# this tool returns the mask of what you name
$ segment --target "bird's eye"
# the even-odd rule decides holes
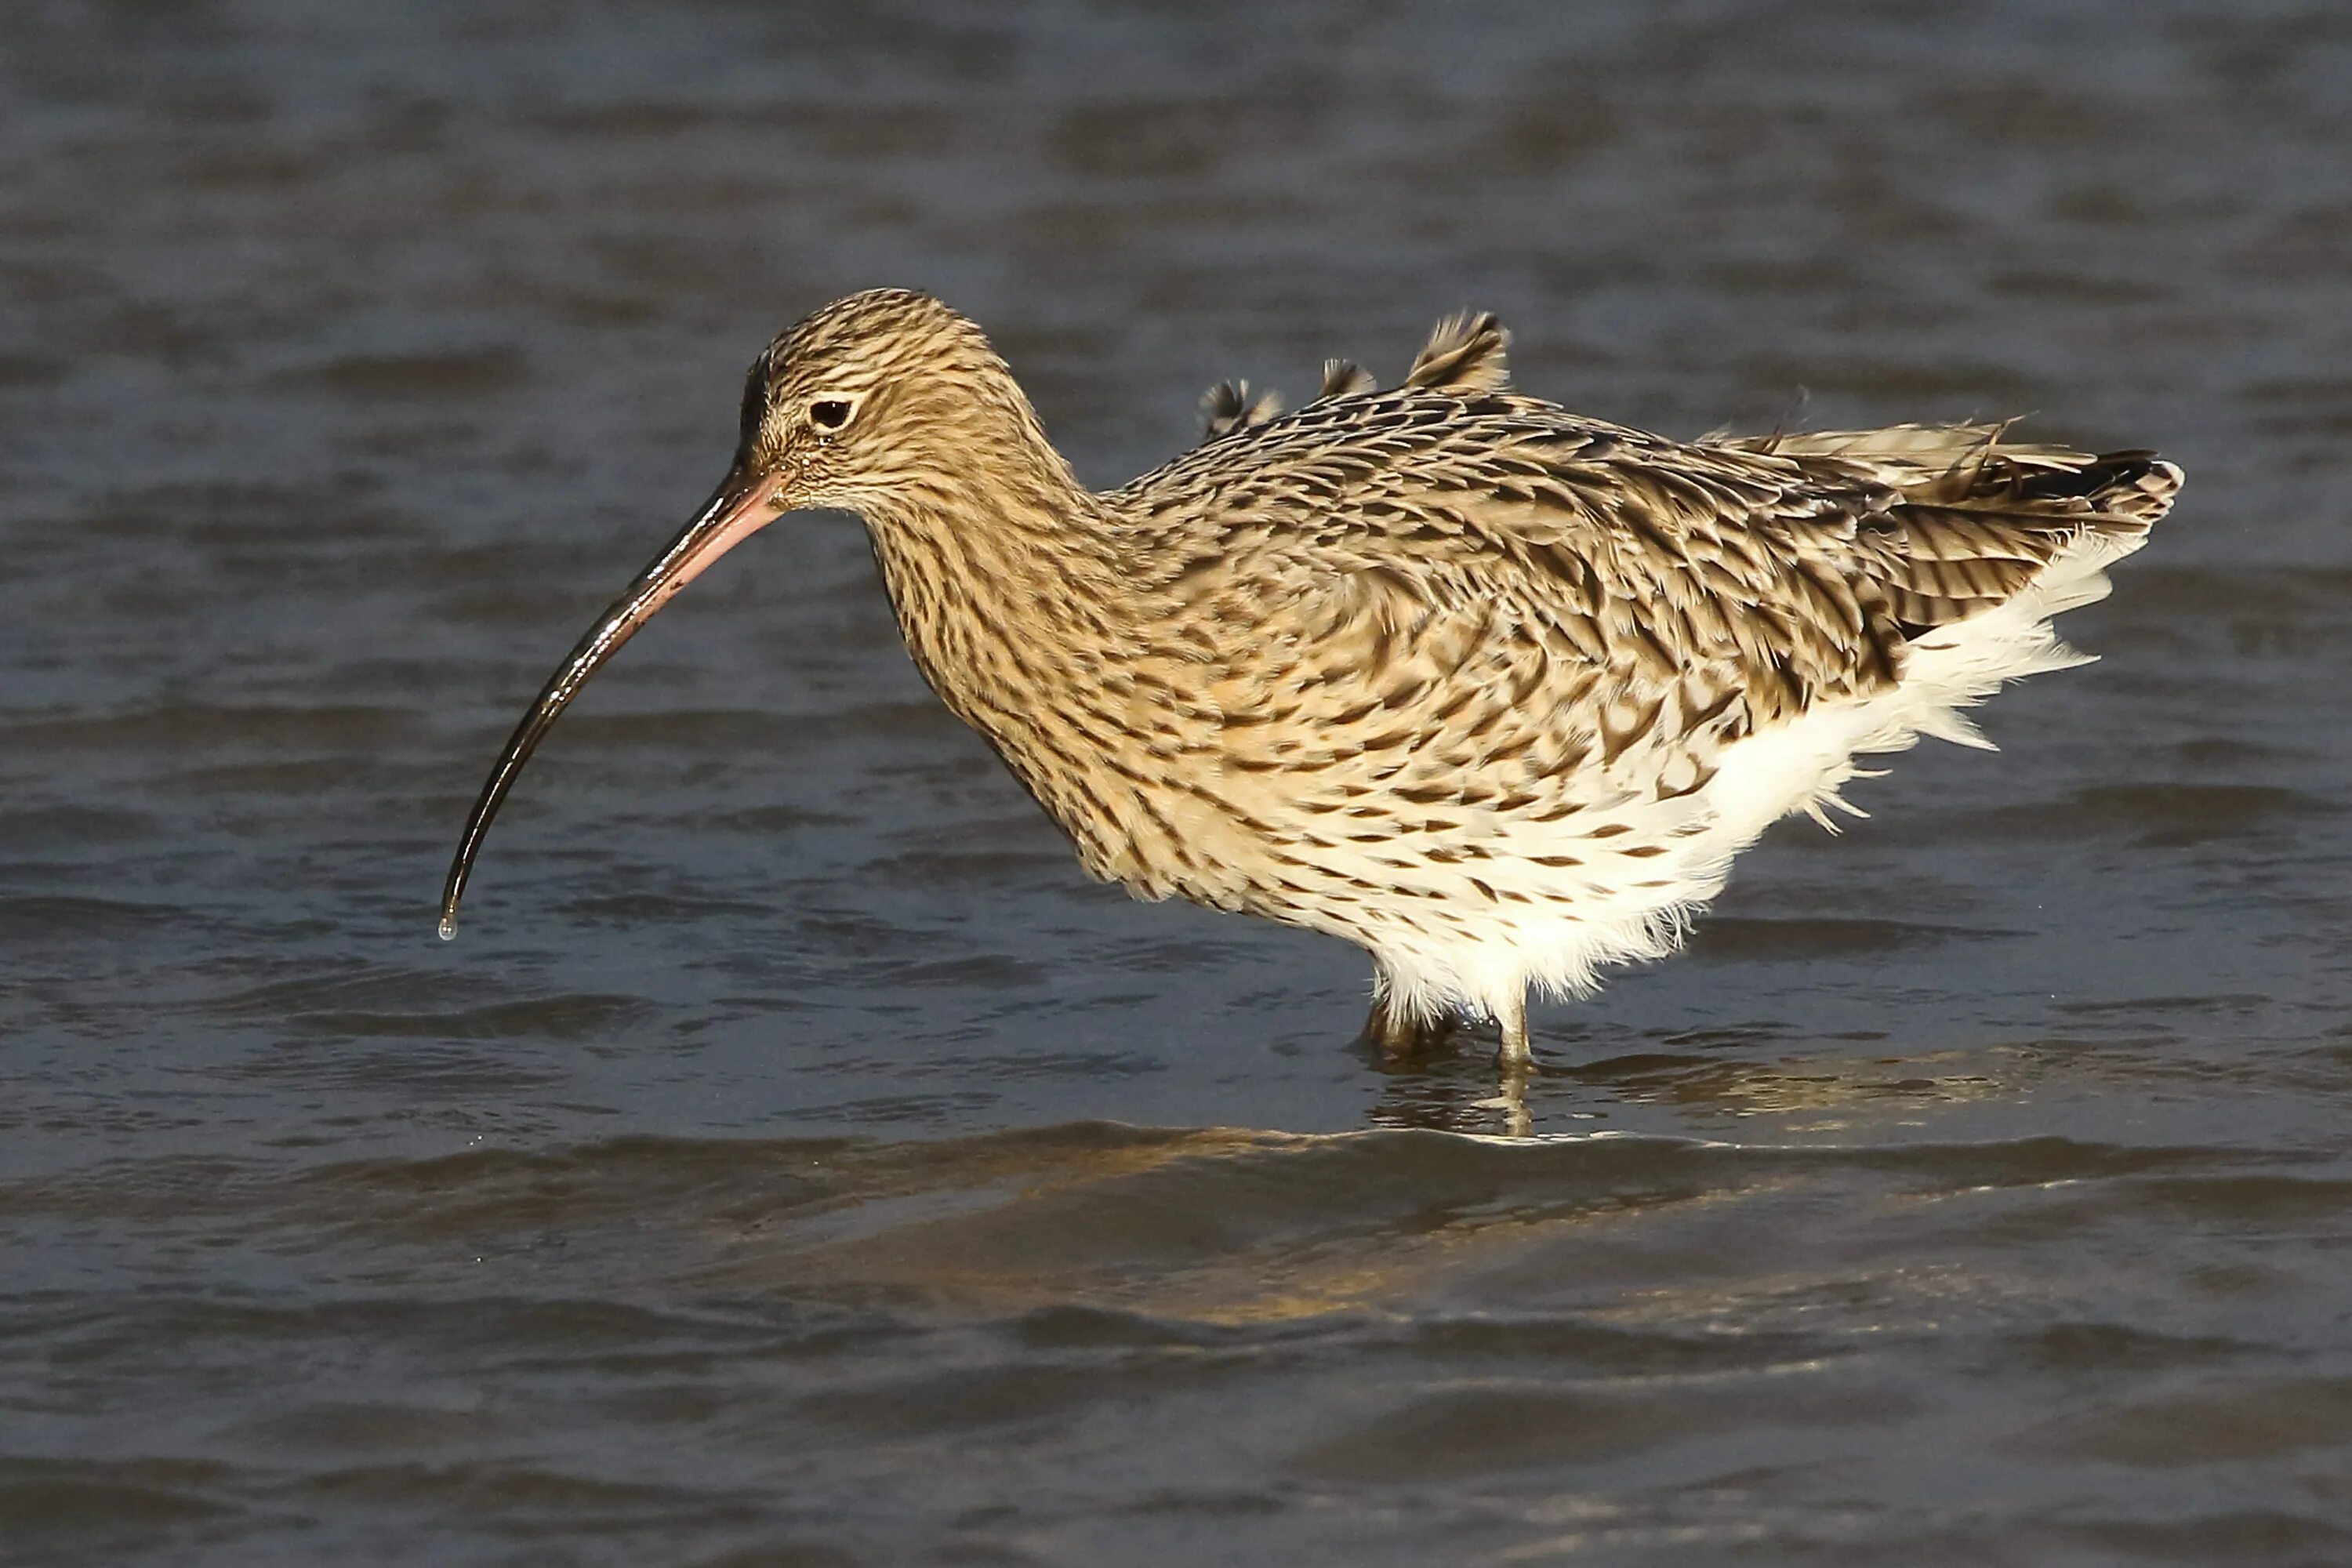
[[[850,401],[839,399],[820,399],[810,405],[810,417],[816,426],[828,430],[841,428],[847,421],[853,410]]]

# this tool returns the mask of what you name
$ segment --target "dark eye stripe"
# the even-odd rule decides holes
[[[846,423],[851,412],[851,404],[844,400],[820,400],[812,404],[810,411],[813,422],[822,428],[837,429]]]
[[[747,374],[740,415],[740,437],[748,445],[757,429],[766,403],[767,388],[767,370],[764,360],[753,363]]]

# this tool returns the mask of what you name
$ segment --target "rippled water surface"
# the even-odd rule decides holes
[[[2352,1557],[2352,950],[2345,671],[2352,648],[2352,18],[2330,5],[1675,5],[1177,8],[30,2],[9,10],[0,89],[0,1558],[14,1563],[2321,1563]],[[1800,822],[1769,837],[1686,954],[1541,1016],[1531,1140],[1506,1140],[1481,1051],[1398,1070],[1353,1049],[1365,966],[1335,943],[1106,890],[908,666],[854,522],[800,518],[730,557],[615,662],[542,752],[489,847],[459,942],[433,940],[436,880],[481,772],[537,682],[724,467],[742,366],[779,326],[836,292],[885,281],[932,288],[987,324],[1087,478],[1114,483],[1190,439],[1199,388],[1234,373],[1304,392],[1328,353],[1398,373],[1433,316],[1466,303],[1504,312],[1523,384],[1668,432],[2031,413],[2052,437],[2166,447],[2191,474],[2183,507],[2070,633],[2105,662],[2010,692],[1988,712],[2000,756],[1930,746],[1853,795],[1874,815],[1834,841]]]

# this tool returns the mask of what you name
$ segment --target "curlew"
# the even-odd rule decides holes
[[[1375,970],[1366,1037],[1393,1054],[1418,1048],[1466,1017],[1492,1021],[1507,1064],[1528,1062],[1528,995],[1585,993],[1604,965],[1665,954],[1763,827],[1796,811],[1824,821],[1864,754],[1903,750],[1922,735],[1984,744],[1962,712],[2008,679],[2084,662],[2055,638],[2049,619],[2105,593],[2105,566],[2138,547],[2179,489],[2180,470],[2141,450],[2096,455],[2010,440],[2007,426],[1972,424],[1682,442],[1576,415],[1510,386],[1504,329],[1485,314],[1444,321],[1395,387],[1333,361],[1319,396],[1291,413],[1230,383],[1206,399],[1207,438],[1161,468],[1105,493],[1082,487],[980,329],[928,295],[879,289],[838,300],[783,332],[750,369],[734,463],[713,496],[576,646],[514,731],[475,805],[444,889],[445,938],[488,826],[534,748],[590,676],[669,598],[740,541],[790,510],[838,508],[862,516],[908,650],[946,707],[980,733],[1071,840],[1086,870],[1150,900],[1176,896],[1345,938],[1369,951]]]

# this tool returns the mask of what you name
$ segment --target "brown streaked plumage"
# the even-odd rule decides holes
[[[838,507],[862,515],[909,652],[946,706],[980,732],[1071,839],[1086,869],[1150,900],[1176,895],[1349,938],[1375,958],[1374,1040],[1403,1050],[1466,1012],[1496,1021],[1508,1059],[1526,1059],[1525,994],[1587,988],[1600,964],[1669,951],[1686,916],[1718,890],[1732,856],[1779,816],[1835,805],[1857,753],[1901,749],[1921,733],[1973,740],[1960,710],[2009,678],[2080,661],[2054,640],[2047,617],[2103,594],[2102,566],[2137,546],[2179,486],[2179,470],[2144,452],[2096,455],[2008,442],[2004,426],[1930,426],[1680,442],[1579,416],[1510,388],[1505,331],[1490,314],[1444,321],[1396,388],[1335,360],[1316,399],[1291,414],[1234,382],[1209,395],[1203,444],[1115,491],[1087,491],[1051,445],[1010,373],[972,323],[926,295],[882,289],[837,300],[792,328],[751,367],[735,466],[707,506],[581,643],[512,737],[471,816],[444,895],[445,935],[488,822],[540,737],[592,672],[688,579],[783,510]]]

